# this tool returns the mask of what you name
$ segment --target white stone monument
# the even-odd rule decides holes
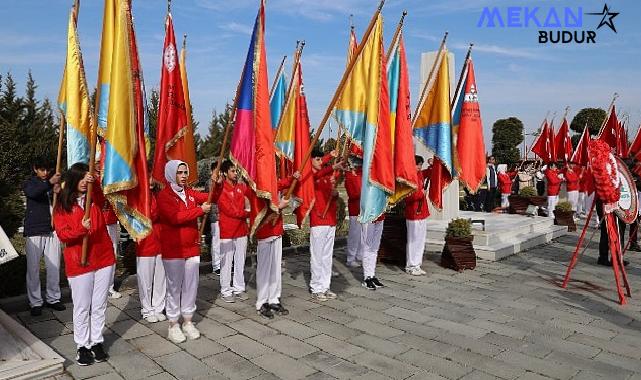
[[[458,180],[454,180],[443,193],[443,211],[437,211],[429,201],[430,208],[430,218],[436,220],[443,220],[448,221],[459,216],[459,184]],[[431,69],[437,57],[438,51],[422,53],[420,71],[421,76],[420,85],[417,93],[419,98],[424,85],[428,78]],[[454,71],[455,64],[454,53],[448,52],[449,64],[450,88],[450,100],[455,90],[456,82],[456,75]],[[424,157],[426,161],[434,154],[429,152],[422,143],[415,140],[414,145],[416,154]]]

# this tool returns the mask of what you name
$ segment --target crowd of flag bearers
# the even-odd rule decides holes
[[[77,363],[84,366],[107,359],[102,336],[108,297],[119,298],[114,282],[120,227],[124,228],[135,241],[141,318],[150,323],[168,320],[167,338],[176,344],[201,337],[194,320],[199,280],[202,226],[211,224],[212,271],[220,276],[220,301],[228,303],[249,301],[244,270],[251,238],[257,240],[255,312],[266,320],[290,313],[281,298],[283,213],[292,209],[299,229],[310,223],[310,279],[308,285],[311,299],[321,303],[339,297],[332,289],[334,244],[338,224],[338,184],[345,182],[349,219],[347,266],[362,269],[362,286],[373,291],[385,285],[375,276],[386,211],[402,204],[407,221],[406,272],[414,276],[426,274],[421,267],[426,236],[429,203],[442,209],[442,192],[454,178],[459,178],[466,188],[476,193],[486,173],[482,127],[471,55],[467,54],[454,100],[450,105],[448,54],[444,38],[414,114],[410,114],[409,80],[402,31],[404,12],[387,53],[383,44],[382,0],[359,45],[352,27],[347,66],[334,96],[312,139],[303,82],[301,56],[305,42],[297,43],[289,85],[281,68],[271,91],[267,77],[264,0],[260,1],[249,47],[219,155],[212,165],[206,192],[193,189],[198,177],[186,69],[186,42],[178,59],[170,7],[166,18],[155,148],[151,153],[144,83],[129,0],[105,0],[96,103],[90,104],[77,31],[79,5],[76,1],[69,18],[67,58],[58,101],[66,127],[61,129],[61,142],[66,134],[68,164],[61,191],[59,173],[48,179],[36,169],[38,194],[57,188],[59,196],[53,198],[53,228],[35,232],[60,240],[73,299],[74,340],[78,348]],[[327,153],[315,147],[330,117],[340,125],[337,145]],[[426,168],[424,157],[414,155],[414,140],[435,152]],[[58,289],[47,292],[47,305],[61,310]],[[37,312],[43,303],[34,290],[29,302]]]

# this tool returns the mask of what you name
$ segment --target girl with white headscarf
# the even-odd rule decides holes
[[[507,173],[507,164],[500,164],[497,166],[497,170],[498,174],[497,177],[499,185],[499,189],[501,194],[501,208],[505,209],[509,207],[509,195],[511,194],[512,184],[512,179]]]
[[[196,300],[199,276],[200,252],[200,237],[197,219],[210,211],[211,204],[207,203],[208,193],[198,192],[188,187],[187,180],[189,173],[188,165],[184,161],[172,160],[165,164],[165,178],[168,184],[158,195],[157,201],[160,220],[161,233],[160,242],[167,283],[166,312],[169,322],[168,339],[179,344],[187,339],[198,339],[201,335],[192,322],[192,317],[196,309]],[[183,319],[182,330],[179,321],[181,315]]]

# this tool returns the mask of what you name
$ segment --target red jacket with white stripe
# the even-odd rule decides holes
[[[431,168],[418,171],[417,176],[418,181],[416,182],[417,190],[405,198],[405,218],[408,220],[421,220],[426,219],[429,215],[428,202],[424,188],[424,182],[431,174]]]
[[[250,191],[246,185],[242,183],[233,184],[225,180],[220,191],[220,195],[218,199],[220,234],[220,239],[232,239],[247,236],[249,231],[247,221],[251,213],[245,210],[245,196],[251,196]]]
[[[334,186],[335,180],[332,166],[327,166],[314,173],[315,201],[314,205],[310,213],[310,227],[321,226],[336,226],[337,221],[337,217],[336,213],[337,209],[337,202],[336,197],[332,196],[332,192],[335,188]],[[327,205],[329,201],[329,207],[324,217],[322,217]]]
[[[547,196],[556,196],[560,193],[561,183],[564,181],[558,177],[559,173],[557,169],[546,169],[545,173],[547,180]]]
[[[257,239],[266,239],[271,237],[275,237],[282,236],[284,232],[282,212],[280,212],[275,222],[267,221],[263,223],[261,227],[257,229],[255,235]],[[292,182],[292,178],[283,178],[278,181],[278,191],[283,191],[289,188]],[[252,191],[252,196],[256,196],[255,195]],[[270,213],[266,214],[269,215]]]
[[[84,211],[79,205],[74,204],[70,213],[58,206],[54,212],[54,223],[56,233],[60,241],[65,244],[63,254],[65,265],[65,270],[67,277],[72,277],[98,270],[115,264],[115,258],[112,242],[108,234],[102,213],[98,205],[92,204],[90,211],[90,229],[88,230],[82,226],[82,221],[84,217]],[[81,261],[83,240],[88,234],[87,266],[81,266]]]
[[[157,198],[160,226],[162,233],[160,237],[161,249],[163,259],[184,259],[200,255],[200,238],[197,219],[204,214],[200,205],[206,202],[208,197],[208,193],[200,192],[194,190],[190,188],[185,188],[186,198],[186,203],[174,192],[170,186],[166,186],[163,190],[160,191]]]
[[[566,182],[566,190],[569,191],[578,191],[579,189],[579,176],[575,171],[565,169],[564,174]]]
[[[150,197],[150,205],[152,228],[150,235],[138,242],[136,248],[136,253],[138,257],[154,257],[161,254],[161,244],[160,240],[161,236],[161,225],[159,222],[159,216],[156,196],[152,193]]]

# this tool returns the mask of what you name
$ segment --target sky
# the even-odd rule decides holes
[[[420,90],[420,53],[437,50],[445,30],[449,32],[447,47],[455,54],[457,77],[469,43],[474,43],[473,56],[487,151],[491,150],[491,125],[498,119],[514,116],[522,120],[527,134],[537,130],[548,111],[560,119],[568,105],[570,119],[583,107],[608,107],[615,92],[619,94],[616,104],[621,113],[629,114],[631,139],[641,121],[641,24],[636,20],[641,11],[641,1],[606,1],[611,12],[620,12],[613,20],[617,34],[605,26],[595,30],[602,16],[583,15],[584,29],[597,31],[597,44],[538,44],[538,27],[518,28],[489,28],[477,26],[484,7],[497,7],[505,17],[508,7],[540,7],[539,18],[543,21],[549,8],[582,7],[584,12],[602,12],[605,3],[599,1],[451,0],[387,0],[383,10],[386,46],[390,41],[403,10],[408,10],[404,31],[414,109]],[[345,69],[350,14],[353,20],[359,40],[378,4],[379,0],[266,0],[266,38],[267,60],[271,81],[284,54],[292,58],[296,40],[306,40],[302,60],[305,87],[312,127],[317,127]],[[173,0],[172,11],[177,42],[187,33],[189,85],[195,117],[200,123],[198,132],[204,137],[213,110],[223,110],[226,103],[232,103],[246,54],[259,0]],[[64,64],[68,15],[73,0],[3,0],[0,4],[0,73],[12,72],[22,94],[27,73],[30,69],[38,85],[38,96],[56,100]],[[132,0],[134,20],[147,90],[159,86],[167,2],[163,0]],[[103,4],[103,0],[82,0],[79,18],[79,35],[89,86],[96,86]],[[327,127],[323,137],[330,136]],[[527,136],[528,144],[534,139]]]

